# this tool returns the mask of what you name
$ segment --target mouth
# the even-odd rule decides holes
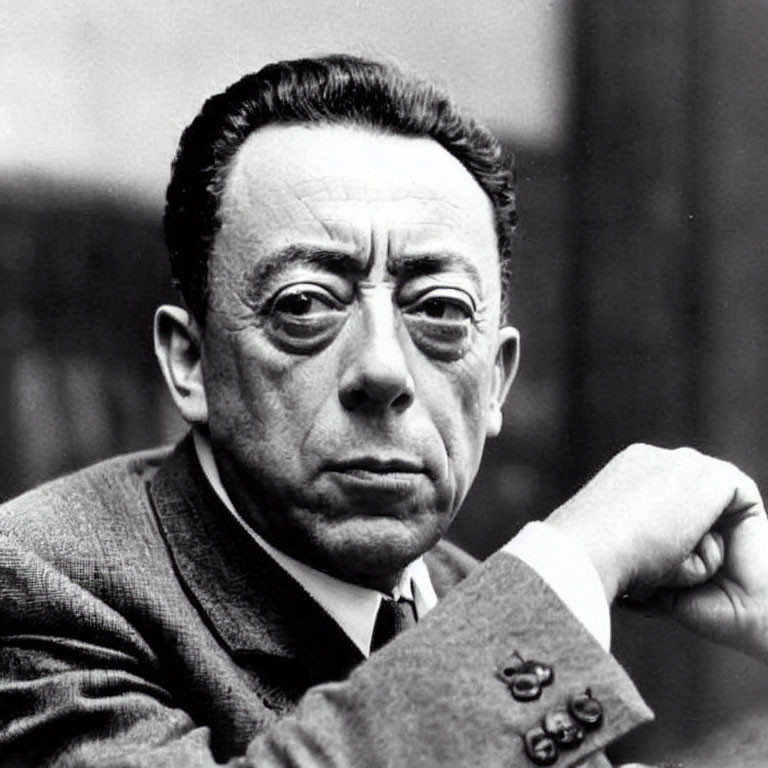
[[[385,475],[390,474],[425,474],[425,469],[422,463],[411,459],[395,457],[387,458],[364,456],[338,461],[329,462],[327,467],[328,471],[341,472],[359,472]]]
[[[365,456],[330,462],[326,465],[325,470],[339,483],[351,489],[357,489],[361,491],[374,491],[380,493],[400,495],[412,492],[415,486],[427,476],[426,468],[419,462],[408,458],[392,457],[375,457]]]

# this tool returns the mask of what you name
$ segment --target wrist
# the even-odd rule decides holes
[[[571,513],[566,509],[562,507],[555,511],[546,519],[546,523],[554,527],[564,536],[575,543],[590,560],[599,577],[609,605],[613,603],[619,593],[623,583],[621,564],[621,559],[617,555],[615,546],[606,546],[606,537],[597,532],[591,531],[584,521]]]

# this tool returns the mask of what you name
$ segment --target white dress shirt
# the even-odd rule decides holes
[[[370,654],[370,647],[375,623],[383,593],[338,579],[301,562],[277,549],[266,541],[249,526],[235,508],[221,481],[209,441],[195,429],[193,434],[196,451],[202,469],[213,490],[251,538],[258,544],[313,597],[336,622],[350,639],[366,657]],[[421,618],[437,604],[437,598],[425,563],[421,557],[405,568],[399,583],[388,597],[396,599],[403,597],[414,602],[417,617]]]
[[[539,521],[527,524],[502,550],[519,558],[537,572],[576,617],[607,650],[610,643],[610,619],[608,605],[599,576],[588,556],[553,527]],[[381,592],[340,580],[290,557],[267,542],[253,530],[236,510],[222,483],[208,439],[197,430],[193,430],[193,439],[198,459],[206,479],[216,494],[249,536],[262,548],[310,594],[336,622],[366,658],[369,654],[374,626],[380,604],[385,595]],[[406,567],[398,584],[390,597],[413,600],[419,620],[437,604],[437,598],[425,563],[421,557]]]

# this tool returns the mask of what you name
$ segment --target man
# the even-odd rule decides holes
[[[732,466],[690,451],[666,451],[640,446],[625,451],[544,524],[534,524],[481,566],[441,540],[475,476],[486,437],[499,433],[503,401],[518,365],[518,332],[505,324],[502,283],[514,219],[513,187],[494,138],[462,117],[439,91],[378,64],[345,56],[274,64],[211,99],[183,136],[168,192],[166,230],[173,268],[187,308],[161,307],[155,320],[156,351],[171,394],[192,431],[176,449],[118,458],[42,487],[4,506],[0,558],[0,755],[4,766],[149,766],[606,765],[603,747],[651,715],[608,651],[607,605],[618,595],[641,591],[653,601],[706,635],[768,659],[768,568],[762,564],[768,529],[755,484]]]

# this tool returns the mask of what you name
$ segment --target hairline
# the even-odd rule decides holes
[[[164,226],[176,286],[181,290],[182,299],[200,326],[204,325],[208,304],[208,266],[221,225],[223,195],[233,166],[243,146],[253,133],[273,125],[347,125],[378,134],[432,139],[460,163],[484,192],[492,208],[501,286],[501,317],[509,315],[509,288],[511,284],[511,252],[517,220],[514,163],[495,135],[456,105],[440,85],[398,68],[396,64],[343,54],[323,56],[276,62],[246,75],[206,100],[196,118],[184,129],[172,165],[172,172],[166,195]]]
[[[264,131],[292,127],[305,127],[309,130],[339,126],[349,128],[374,135],[391,136],[407,140],[428,141],[452,157],[461,167],[477,187],[490,207],[492,222],[496,236],[496,243],[495,247],[500,285],[499,301],[500,305],[499,321],[502,326],[506,322],[508,313],[507,298],[509,277],[504,273],[507,267],[500,248],[495,203],[488,192],[464,162],[433,136],[426,134],[410,134],[392,125],[379,124],[367,121],[355,115],[336,116],[316,115],[302,119],[296,118],[289,120],[272,119],[254,128],[242,140],[230,158],[217,169],[214,179],[215,189],[217,228],[209,251],[207,267],[210,271],[210,259],[217,251],[217,244],[223,223],[221,216],[232,173],[246,146],[254,136]],[[208,311],[210,307],[210,280],[208,283],[205,313],[202,318],[195,317],[196,324],[204,331]]]

